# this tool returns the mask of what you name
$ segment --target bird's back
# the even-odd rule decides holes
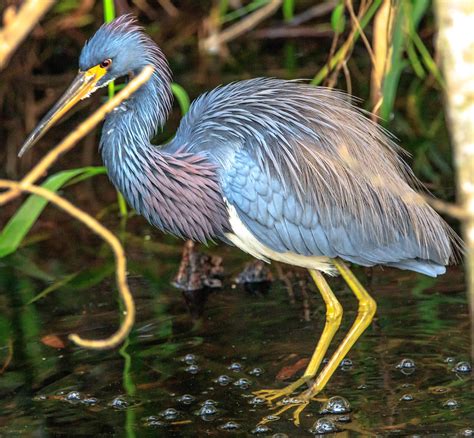
[[[203,95],[194,102],[168,149],[184,149],[193,153],[204,153],[218,165],[222,190],[230,208],[258,241],[273,251],[308,256],[340,257],[363,265],[386,264],[434,275],[441,274],[452,256],[452,239],[449,227],[412,187],[418,185],[410,170],[399,156],[399,149],[384,130],[355,108],[344,93],[299,82],[273,79],[254,79],[223,86]]]

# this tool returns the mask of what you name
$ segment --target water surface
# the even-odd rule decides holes
[[[139,218],[140,230],[123,234],[129,260],[129,280],[137,305],[137,323],[125,345],[116,351],[97,352],[81,349],[67,342],[67,334],[77,332],[86,337],[102,337],[114,331],[119,317],[119,305],[114,283],[112,258],[106,246],[71,223],[59,232],[43,227],[23,249],[0,264],[0,367],[0,436],[58,436],[75,434],[85,436],[250,436],[261,418],[271,413],[267,406],[251,404],[253,390],[283,386],[282,376],[297,377],[297,362],[310,356],[324,322],[324,306],[306,274],[283,265],[283,272],[292,274],[287,282],[275,280],[268,291],[256,289],[252,292],[232,282],[250,258],[236,250],[223,246],[203,250],[223,257],[225,273],[221,290],[185,294],[170,285],[180,259],[181,243],[155,234],[150,236]],[[340,434],[465,436],[474,428],[472,374],[452,371],[458,362],[469,360],[469,322],[462,270],[454,268],[438,280],[394,269],[356,269],[356,273],[378,301],[377,318],[349,355],[351,363],[337,371],[321,397],[343,396],[351,404],[350,422],[336,422]],[[269,424],[270,430],[259,435],[311,436],[309,430],[318,417],[323,402],[314,402],[303,412],[301,428],[295,428],[288,414]],[[345,308],[344,321],[336,341],[340,341],[353,320],[357,305],[349,290],[338,278],[329,280]],[[30,305],[31,299],[52,285],[58,288]],[[414,361],[414,370],[397,367],[403,359]],[[287,286],[292,284],[293,300]]]

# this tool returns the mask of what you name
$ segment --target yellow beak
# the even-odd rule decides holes
[[[97,89],[97,82],[103,77],[107,70],[98,65],[86,71],[78,74],[64,94],[45,116],[31,133],[23,145],[18,155],[20,157],[32,146],[66,113],[81,100],[86,98]]]

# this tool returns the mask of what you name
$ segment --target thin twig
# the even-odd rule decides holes
[[[170,0],[157,0],[161,7],[165,10],[168,15],[174,18],[178,16],[179,14],[179,9],[175,6],[173,4]]]
[[[76,334],[72,334],[68,337],[78,345],[86,348],[97,349],[103,349],[112,348],[116,346],[126,338],[132,327],[135,319],[135,305],[127,283],[126,274],[126,261],[124,249],[117,237],[90,215],[81,210],[65,199],[47,189],[29,184],[24,182],[17,182],[6,180],[0,180],[0,187],[4,187],[34,194],[39,196],[49,201],[83,223],[108,243],[115,255],[116,267],[116,280],[118,289],[125,306],[125,318],[116,332],[108,338],[100,340],[92,340],[84,339]]]
[[[60,143],[45,156],[20,182],[32,184],[38,180],[57,159],[59,155],[70,150],[80,140],[99,124],[106,115],[131,95],[146,82],[148,81],[152,74],[154,69],[150,66],[146,66],[130,83],[116,95],[105,103],[83,122]],[[0,205],[4,204],[16,197],[20,193],[16,190],[10,190],[0,195]]]
[[[14,51],[20,44],[30,31],[47,11],[55,2],[54,0],[25,0],[22,5],[17,14],[8,21],[0,31],[0,70],[4,68],[8,62]]]
[[[262,7],[230,27],[219,33],[213,33],[203,41],[202,46],[208,53],[217,53],[221,45],[226,43],[236,38],[252,29],[265,19],[273,14],[282,4],[282,0],[271,0],[268,4]]]
[[[314,85],[318,85],[327,77],[329,73],[335,69],[337,70],[342,64],[341,64],[349,55],[355,43],[359,36],[359,31],[354,25],[347,39],[341,47],[337,51],[334,56],[330,58],[328,62],[316,75],[310,83]],[[382,0],[374,0],[374,2],[366,9],[361,6],[359,10],[364,12],[361,17],[359,21],[360,28],[363,29],[371,19],[373,15],[377,10]]]
[[[355,14],[352,3],[352,0],[346,0],[347,10],[348,8],[351,18],[351,19],[358,31],[360,36],[363,41],[368,53],[371,60],[372,66],[376,66],[375,57],[372,48],[365,34],[365,33],[360,24],[359,18]],[[363,14],[358,14],[361,15]]]
[[[441,200],[426,195],[422,195],[426,202],[427,202],[437,211],[450,216],[461,221],[466,219],[468,216],[468,214],[462,206],[445,202]]]

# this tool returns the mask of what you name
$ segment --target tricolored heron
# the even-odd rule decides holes
[[[156,227],[168,233],[202,242],[216,238],[232,244],[255,257],[266,261],[275,260],[308,269],[326,305],[326,324],[303,377],[283,389],[259,391],[258,395],[271,402],[286,397],[305,384],[310,387],[293,399],[296,423],[301,411],[324,387],[342,360],[373,319],[377,304],[348,268],[346,261],[364,266],[384,265],[414,271],[435,277],[445,272],[445,267],[453,257],[453,233],[440,217],[414,189],[418,181],[398,154],[399,149],[384,130],[364,116],[343,93],[295,81],[261,78],[231,83],[204,94],[193,103],[172,141],[159,147],[151,144],[151,139],[166,120],[172,105],[171,73],[164,54],[129,14],[102,26],[83,48],[79,62],[79,74],[65,93],[31,134],[20,151],[20,156],[45,133],[47,129],[80,100],[117,78],[134,75],[150,63],[155,69],[151,79],[131,97],[106,117],[100,143],[100,150],[111,180],[132,207]],[[356,321],[318,376],[317,371],[341,321],[342,308],[322,273],[332,276],[340,274],[360,302]]]

